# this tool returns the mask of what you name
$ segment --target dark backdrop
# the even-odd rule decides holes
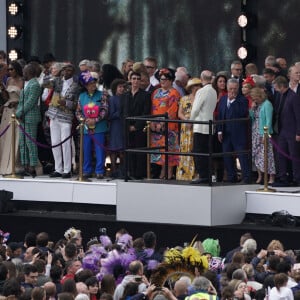
[[[216,71],[222,69],[228,69],[232,60],[236,58],[236,51],[240,41],[240,33],[236,20],[241,8],[239,0],[216,1],[196,0],[66,0],[54,0],[48,1],[32,0],[25,2],[25,56],[36,55],[41,57],[47,52],[53,52],[58,60],[70,60],[76,63],[84,58],[97,59],[104,63],[113,63],[120,67],[122,61],[128,57],[138,61],[149,55],[157,57],[161,66],[176,66],[183,65],[189,68],[191,74],[198,75],[201,68],[210,68]]]

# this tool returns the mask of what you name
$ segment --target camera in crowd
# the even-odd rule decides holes
[[[102,235],[107,235],[107,229],[103,227],[104,228],[99,228],[99,233]]]

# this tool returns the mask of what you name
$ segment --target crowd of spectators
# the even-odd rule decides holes
[[[157,235],[151,231],[146,232],[140,237],[133,237],[122,227],[112,239],[103,231],[99,237],[93,237],[84,245],[80,230],[72,227],[65,232],[63,238],[56,242],[52,241],[47,232],[27,232],[22,242],[11,241],[9,233],[0,230],[0,299],[44,299],[119,300],[150,300],[229,299],[239,300],[262,299],[300,299],[300,255],[296,251],[284,249],[284,245],[278,240],[271,240],[266,249],[258,249],[256,241],[250,233],[246,233],[241,236],[239,245],[221,256],[221,246],[218,240],[207,238],[201,242],[195,238],[189,245],[158,249]]]
[[[81,120],[84,125],[83,155],[83,177],[102,179],[108,176],[115,178],[124,178],[124,148],[135,148],[152,147],[154,151],[148,158],[151,164],[151,178],[186,180],[194,184],[209,182],[211,174],[217,182],[263,183],[264,168],[264,127],[268,127],[268,133],[273,138],[267,140],[269,184],[276,186],[298,186],[300,182],[300,62],[293,63],[288,69],[285,58],[266,57],[261,73],[254,63],[245,64],[240,61],[233,61],[229,70],[202,70],[200,74],[191,74],[182,65],[175,69],[166,67],[160,68],[155,57],[147,57],[141,63],[128,58],[119,70],[116,66],[87,59],[81,60],[77,66],[69,62],[58,62],[52,53],[45,54],[41,62],[38,57],[31,57],[27,62],[23,60],[7,62],[5,51],[0,52],[0,78],[1,132],[7,130],[0,140],[0,170],[2,175],[12,173],[12,159],[14,155],[19,174],[34,177],[46,172],[51,177],[71,178],[78,170],[79,152],[78,124]],[[145,153],[129,152],[128,157],[128,176],[132,179],[144,179],[147,175],[147,157]],[[7,128],[12,112],[16,115],[18,123],[15,140],[15,155],[11,153],[12,127]],[[150,116],[150,138],[147,142],[147,121],[131,119],[125,123],[127,117]],[[234,155],[214,156],[211,164],[207,158],[208,153],[234,152]],[[173,154],[168,155],[168,169],[166,169],[166,159],[163,153],[166,149]],[[201,153],[193,157],[180,154],[185,153]],[[38,147],[36,141],[50,147]],[[215,125],[209,127],[209,121],[216,121]],[[166,142],[166,128],[168,128],[168,138]],[[168,123],[164,116],[168,113]]]

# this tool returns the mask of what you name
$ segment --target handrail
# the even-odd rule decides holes
[[[222,124],[237,122],[248,122],[249,129],[249,133],[251,133],[251,122],[249,117],[245,118],[239,118],[223,120],[195,121],[197,120],[173,120],[168,119],[168,114],[167,114],[126,117],[125,120],[125,139],[125,181],[128,181],[128,160],[127,153],[137,153],[156,154],[155,150],[162,149],[166,150],[159,152],[163,155],[166,155],[165,162],[165,174],[167,174],[168,168],[168,155],[191,156],[199,156],[208,157],[209,161],[209,185],[212,186],[212,159],[216,157],[220,157],[229,156],[240,154],[248,154],[249,158],[249,166],[252,166],[251,135],[249,136],[248,141],[248,150],[243,150],[231,152],[215,153],[213,151],[213,141],[214,129],[217,125]],[[172,123],[176,123],[180,124],[184,123],[195,124],[201,124],[209,126],[209,153],[197,153],[191,152],[187,153],[177,152],[168,151],[168,126],[165,126],[165,130],[163,134],[165,135],[165,145],[160,147],[149,147],[129,148],[127,147],[128,135],[128,130],[126,130],[129,121],[149,121],[155,122],[156,118],[160,118],[158,122]]]

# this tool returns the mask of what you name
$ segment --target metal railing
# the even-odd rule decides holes
[[[252,170],[252,165],[251,124],[249,117],[243,118],[224,120],[212,121],[214,120],[206,121],[184,120],[169,120],[167,112],[166,114],[156,115],[148,115],[136,117],[125,117],[125,143],[125,181],[128,181],[130,178],[128,174],[129,168],[129,153],[134,153],[157,154],[157,150],[165,150],[160,152],[160,154],[165,155],[165,174],[167,174],[168,166],[168,155],[191,156],[195,157],[197,156],[208,157],[209,162],[208,164],[209,168],[208,173],[209,181],[208,185],[213,186],[212,173],[213,159],[220,157],[237,155],[242,154],[247,154],[248,158],[249,166],[249,170]],[[168,151],[168,137],[169,133],[168,124],[171,123],[176,123],[180,124],[184,123],[189,124],[200,124],[209,126],[209,149],[208,153],[182,152],[176,152]],[[234,122],[246,122],[248,129],[248,138],[247,149],[238,151],[231,152],[215,153],[213,151],[213,140],[215,131],[214,129],[217,125],[221,125]],[[145,123],[150,122],[162,122],[166,123],[165,130],[163,134],[165,137],[165,145],[160,147],[151,147],[129,148],[128,145],[129,132],[128,130],[130,121],[145,121]],[[250,172],[250,178],[252,173]],[[149,135],[149,129],[148,132]]]

